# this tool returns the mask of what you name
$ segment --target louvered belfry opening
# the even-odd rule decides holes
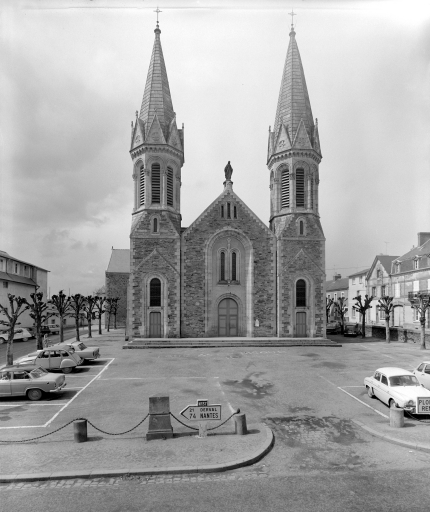
[[[153,278],[150,282],[150,307],[161,307],[161,281],[157,278]]]
[[[220,279],[221,281],[225,281],[225,252],[221,252],[220,257]]]
[[[173,169],[169,167],[167,167],[167,205],[169,206],[173,206]]]
[[[140,174],[139,193],[139,206],[143,206],[145,202],[145,171],[143,166],[141,166],[140,170]]]
[[[306,307],[306,283],[303,279],[299,279],[296,284],[296,307]]]
[[[302,169],[297,169],[296,174],[296,207],[305,207],[305,189],[304,170]]]
[[[152,203],[157,203],[158,205],[161,201],[161,187],[160,174],[161,176],[160,168],[160,164],[154,163],[151,168],[151,183],[152,199]]]
[[[236,252],[234,252],[232,253],[231,272],[231,277],[232,281],[237,281],[237,256]]]
[[[281,208],[288,208],[290,205],[290,184],[289,169],[285,169],[282,171],[281,180]]]

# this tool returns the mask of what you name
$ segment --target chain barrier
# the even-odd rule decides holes
[[[407,411],[403,411],[407,414],[407,416],[414,420],[423,424],[426,425],[430,426],[430,419],[425,420],[414,417],[412,414]]]
[[[237,411],[233,412],[225,421],[218,425],[214,427],[206,429],[209,431],[215,430],[223,425],[228,421],[235,415],[239,413],[240,413],[240,409],[237,409]],[[184,426],[190,429],[197,431],[199,431],[199,428],[196,428],[191,426],[184,423],[170,412],[170,415],[177,421]]]
[[[32,441],[40,439],[48,436],[57,432],[61,430],[72,423],[79,420],[85,420],[89,424],[96,430],[102,433],[113,436],[118,435],[122,435],[130,432],[134,430],[144,422],[148,418],[149,414],[147,414],[137,425],[130,429],[126,431],[118,433],[111,433],[103,430],[95,426],[91,421],[86,418],[76,418],[70,421],[64,425],[55,430],[43,435],[36,437],[23,440],[10,440],[6,441],[4,440],[0,440],[0,443],[23,443]]]

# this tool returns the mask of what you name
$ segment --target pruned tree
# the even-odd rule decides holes
[[[113,315],[114,307],[114,299],[112,298],[106,298],[105,301],[105,311],[107,314],[107,332],[110,332],[110,324],[111,316]]]
[[[345,325],[345,317],[346,313],[348,310],[347,302],[347,298],[345,297],[339,297],[335,303],[334,301],[334,306],[341,319],[341,331],[342,335],[344,333]]]
[[[120,300],[120,298],[118,297],[112,299],[112,313],[114,317],[114,329],[118,328],[117,327],[117,320],[118,304]]]
[[[61,289],[57,295],[54,294],[48,302],[53,305],[60,319],[60,342],[62,343],[64,340],[64,330],[63,326],[64,322],[63,321],[66,317],[71,315],[70,298],[66,296]]]
[[[334,302],[334,301],[332,298],[326,297],[326,319],[327,323],[329,320],[329,316],[332,306]]]
[[[34,292],[30,294],[32,302],[27,302],[30,316],[33,320],[35,325],[36,331],[36,342],[37,350],[40,350],[44,348],[43,343],[43,339],[41,331],[41,326],[47,319],[53,315],[53,313],[49,311],[48,304],[43,301],[43,292]]]
[[[82,295],[78,293],[70,297],[70,307],[72,312],[70,316],[73,316],[75,320],[76,336],[76,340],[80,342],[79,321],[82,314],[85,314],[86,302],[86,298]]]
[[[372,308],[371,303],[375,297],[371,296],[370,297],[366,294],[364,298],[364,303],[362,300],[362,296],[360,295],[357,296],[352,299],[356,301],[356,304],[353,305],[353,309],[354,309],[360,313],[362,317],[362,338],[365,338],[365,332],[366,318],[365,320],[366,313],[368,309]]]
[[[102,328],[101,324],[102,316],[105,311],[105,307],[106,297],[100,296],[95,296],[95,310],[97,311],[97,315],[99,322],[99,333],[101,336],[102,332]]]
[[[383,313],[385,317],[386,337],[386,342],[390,344],[390,328],[389,324],[391,315],[396,307],[401,307],[398,305],[393,305],[393,297],[388,296],[384,296],[377,300],[381,317]]]
[[[92,324],[91,324],[93,317],[94,313],[94,309],[96,305],[96,301],[97,297],[90,295],[86,297],[85,298],[85,306],[84,310],[88,325],[88,338],[92,338]]]
[[[22,331],[20,328],[16,329],[15,327],[20,324],[18,321],[19,316],[23,314],[28,308],[28,304],[26,299],[19,296],[16,296],[8,293],[9,308],[0,304],[0,312],[6,316],[6,320],[0,319],[0,325],[6,326],[5,330],[8,335],[6,354],[6,365],[9,366],[13,365],[13,343],[14,335]]]
[[[420,342],[420,350],[426,350],[425,334],[425,330],[426,312],[430,310],[430,297],[429,293],[416,292],[411,300],[409,299],[411,303],[411,307],[417,311],[419,315],[420,319],[421,331]]]

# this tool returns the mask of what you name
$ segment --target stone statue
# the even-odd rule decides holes
[[[231,177],[233,172],[233,169],[230,164],[230,161],[228,161],[228,163],[225,168],[224,170],[225,174],[225,177],[227,181],[231,181]]]

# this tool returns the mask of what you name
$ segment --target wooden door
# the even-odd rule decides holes
[[[218,320],[218,336],[225,336],[229,337],[238,336],[238,307],[236,302],[232,299],[224,299],[219,303]]]
[[[306,312],[297,312],[296,315],[296,337],[306,337]]]
[[[150,312],[149,321],[149,337],[154,338],[161,338],[161,313],[159,312]]]

